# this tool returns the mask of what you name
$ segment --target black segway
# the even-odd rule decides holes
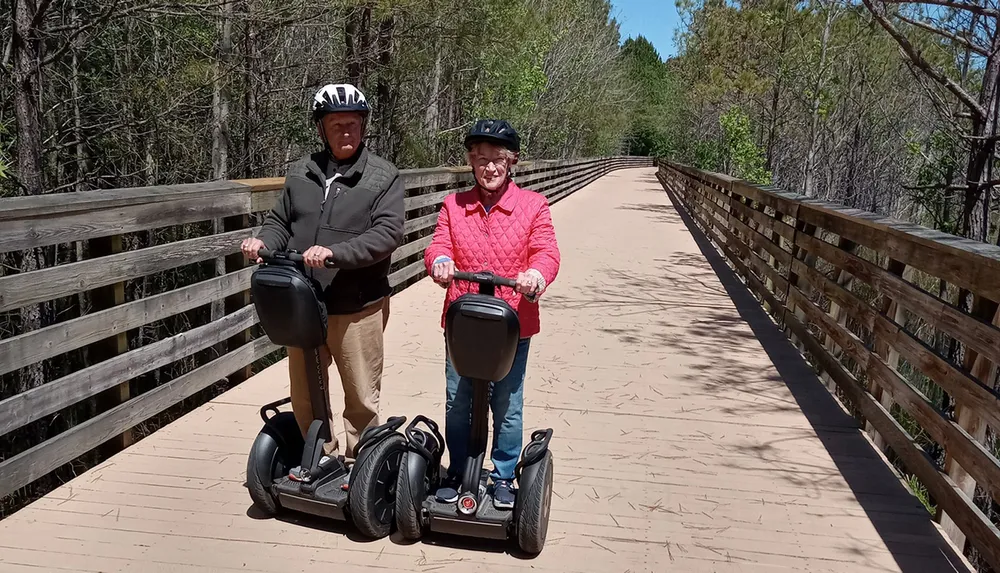
[[[455,279],[478,283],[479,294],[464,294],[450,305],[445,322],[446,348],[456,372],[461,376],[474,380],[471,433],[467,458],[457,501],[449,503],[439,502],[434,495],[442,476],[440,460],[445,446],[436,423],[423,416],[416,416],[404,431],[409,446],[403,457],[396,487],[396,527],[405,539],[418,540],[426,528],[434,532],[503,540],[515,537],[521,549],[530,554],[541,553],[546,537],[553,482],[553,456],[547,447],[554,431],[550,429],[533,431],[530,442],[524,449],[515,470],[517,489],[513,510],[495,508],[486,487],[488,475],[483,466],[488,449],[488,427],[490,382],[504,379],[512,367],[520,334],[520,326],[516,312],[509,304],[494,295],[497,286],[514,288],[515,280],[495,276],[490,272],[474,273],[455,272]],[[422,422],[429,430],[417,428]]]
[[[292,412],[277,409],[291,402],[290,397],[263,406],[260,411],[264,424],[249,453],[246,484],[254,504],[269,515],[276,515],[281,508],[339,520],[350,518],[364,535],[376,539],[388,536],[393,521],[395,482],[407,441],[399,431],[406,417],[394,417],[379,426],[366,429],[359,438],[356,461],[350,471],[342,459],[323,456],[323,445],[331,440],[327,391],[321,372],[320,348],[326,344],[327,314],[314,282],[305,275],[301,254],[260,250],[259,255],[263,262],[251,276],[251,292],[261,326],[273,343],[281,346],[301,348],[313,359],[307,372],[314,418],[304,439]]]

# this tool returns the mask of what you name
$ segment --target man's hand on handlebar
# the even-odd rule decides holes
[[[326,260],[333,255],[331,250],[325,247],[313,245],[303,253],[303,261],[306,266],[314,268],[327,268]]]
[[[265,244],[260,239],[254,238],[247,238],[242,242],[241,247],[242,252],[248,259],[257,263],[263,262],[262,261],[259,256],[259,251],[266,248]]]
[[[432,266],[432,279],[438,284],[443,287],[447,287],[453,280],[456,269],[454,262],[451,260],[443,260],[443,261],[436,263]]]

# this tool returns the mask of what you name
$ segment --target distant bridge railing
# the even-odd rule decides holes
[[[278,197],[284,179],[274,178],[79,192],[0,200],[0,264],[0,306],[0,316],[17,325],[25,309],[42,308],[43,327],[30,331],[20,328],[0,339],[0,444],[10,455],[0,459],[0,500],[110,441],[117,449],[131,442],[133,428],[222,380],[235,384],[250,374],[249,366],[278,350],[256,331],[257,320],[248,292],[251,271],[238,248]],[[469,168],[434,168],[402,171],[406,184],[406,242],[393,254],[390,281],[397,291],[424,276],[423,253],[430,241],[441,203],[448,194],[472,186]],[[612,170],[652,165],[651,158],[613,157],[572,160],[524,162],[515,167],[516,182],[556,202]],[[39,259],[38,269],[11,273],[11,268],[23,268],[24,256]],[[170,367],[177,374],[165,381],[160,373]]]
[[[905,470],[919,479],[935,503],[943,528],[961,549],[967,539],[986,561],[1000,571],[1000,531],[974,500],[986,500],[981,507],[989,508],[1000,499],[1000,470],[995,443],[1000,426],[1000,395],[997,390],[1000,359],[1000,248],[899,221],[669,162],[658,162],[661,184],[674,193],[797,346],[807,354],[830,387],[861,422],[880,448],[891,451]]]

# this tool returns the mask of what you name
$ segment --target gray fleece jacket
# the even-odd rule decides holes
[[[348,314],[356,312],[392,293],[387,278],[392,253],[401,244],[404,232],[404,184],[397,168],[362,146],[353,163],[339,166],[326,151],[310,154],[290,166],[286,173],[284,188],[277,202],[264,221],[258,236],[269,250],[293,250],[302,253],[315,244],[332,250],[336,269],[309,269],[322,288],[328,314]]]

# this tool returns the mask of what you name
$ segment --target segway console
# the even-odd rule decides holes
[[[494,295],[496,287],[515,287],[515,280],[496,276],[489,272],[475,273],[456,272],[454,279],[478,283],[480,292],[462,295],[450,305],[445,317],[446,348],[456,373],[474,381],[471,430],[467,460],[452,460],[452,465],[465,463],[458,500],[447,504],[436,499],[435,492],[441,481],[441,456],[445,445],[435,422],[418,415],[405,430],[408,447],[403,457],[396,487],[396,524],[403,537],[412,540],[420,538],[425,529],[451,534],[505,540],[515,536],[522,550],[535,555],[542,550],[546,536],[553,480],[553,460],[548,445],[553,432],[549,429],[535,431],[530,442],[524,449],[514,472],[518,486],[513,510],[495,508],[486,486],[488,474],[483,467],[488,447],[489,394],[491,382],[502,380],[510,372],[516,353],[520,330],[517,314],[509,304]],[[417,427],[422,422],[430,431]]]
[[[255,505],[269,515],[276,515],[281,508],[344,521],[348,514],[364,535],[374,538],[386,537],[393,522],[395,480],[407,440],[398,431],[406,417],[393,417],[382,425],[366,429],[359,439],[356,462],[350,470],[341,458],[323,456],[323,446],[330,441],[328,390],[322,375],[321,349],[327,344],[327,313],[315,282],[305,275],[301,254],[260,250],[259,255],[263,262],[251,276],[251,291],[256,311],[264,332],[275,345],[303,349],[306,356],[309,393],[313,411],[309,430],[304,437],[292,412],[277,409],[291,402],[290,397],[263,406],[260,412],[264,425],[254,442],[248,458],[247,487]]]

